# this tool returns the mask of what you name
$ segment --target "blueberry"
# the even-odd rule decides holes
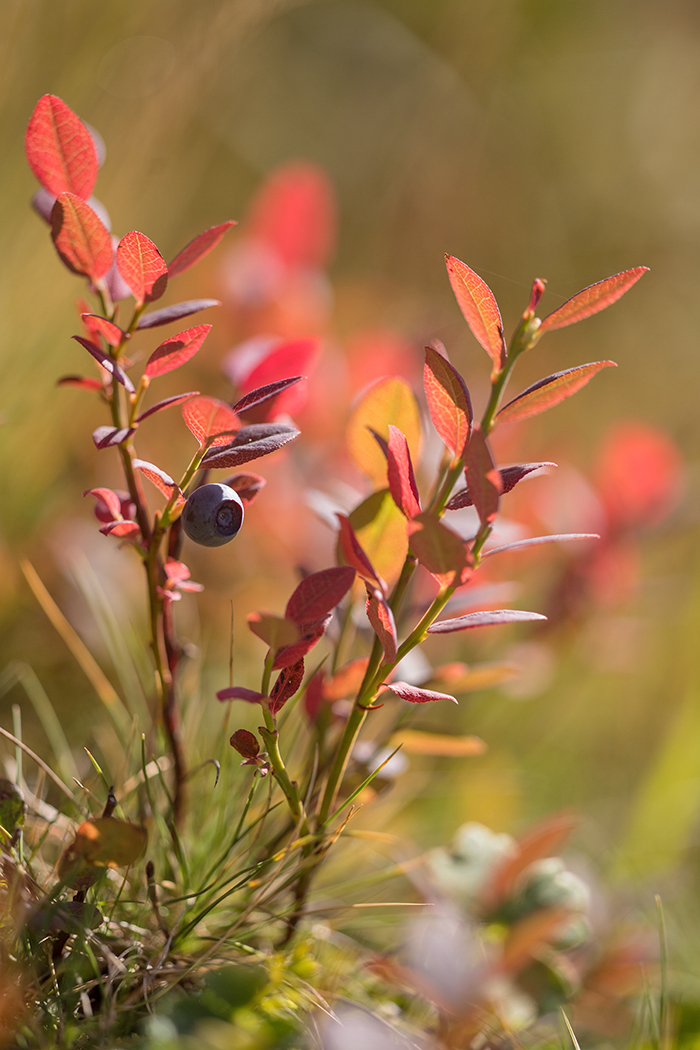
[[[195,489],[188,498],[182,513],[182,525],[187,536],[198,544],[210,547],[215,547],[225,544],[236,536],[242,525],[244,514],[244,506],[236,491],[227,485],[216,483],[210,483]]]

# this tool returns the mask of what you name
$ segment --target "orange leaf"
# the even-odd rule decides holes
[[[595,374],[605,367],[617,367],[614,361],[600,361],[579,366],[553,374],[535,383],[522,392],[499,411],[496,417],[497,421],[511,423],[520,421],[541,413],[565,400],[586,385]]]
[[[234,436],[241,428],[240,418],[227,403],[205,395],[201,395],[190,400],[183,405],[182,412],[184,421],[201,446],[207,445],[213,447],[230,443]],[[199,326],[207,329],[211,326]]]
[[[491,524],[497,516],[503,485],[501,475],[495,465],[486,437],[478,426],[475,426],[465,452],[465,470],[468,489],[474,506],[477,511],[482,525]]]
[[[485,742],[478,737],[473,735],[461,736],[453,736],[408,729],[403,729],[393,734],[389,746],[393,748],[400,745],[406,753],[444,757],[470,757],[482,755],[487,749]]]
[[[96,282],[105,275],[112,265],[113,255],[112,241],[108,231],[92,208],[79,196],[68,191],[59,195],[53,207],[51,216],[52,236],[56,248],[65,265],[73,272],[87,277]]]
[[[117,269],[134,296],[137,305],[156,300],[164,294],[168,279],[168,268],[158,248],[148,237],[137,231],[131,231],[122,238],[117,247],[116,254]]]
[[[591,285],[578,292],[557,309],[544,318],[539,329],[538,334],[564,327],[578,322],[606,308],[616,301],[634,285],[649,268],[640,266],[619,273]]]
[[[192,267],[215,248],[229,229],[237,223],[233,220],[213,226],[199,234],[182,249],[174,258],[167,269],[170,277],[176,276]]]
[[[486,283],[472,270],[457,258],[446,255],[446,264],[451,285],[461,310],[473,334],[492,359],[493,363],[492,376],[505,366],[507,352],[501,316],[495,297]]]
[[[414,463],[418,463],[420,440],[420,416],[416,398],[407,382],[399,377],[388,377],[376,381],[363,394],[351,413],[346,436],[347,447],[357,467],[370,478],[377,489],[387,485],[387,460],[371,432],[372,429],[388,442],[390,423],[400,429],[405,436]]]
[[[426,361],[424,368],[424,385],[429,411],[435,428],[445,444],[455,456],[461,456],[470,435],[473,415],[469,392],[460,373],[434,347],[425,347]]]
[[[25,138],[26,155],[33,173],[44,187],[55,196],[69,191],[86,201],[90,197],[97,177],[99,164],[97,153],[93,139],[88,129],[72,110],[57,96],[46,94],[39,100],[30,119]]]

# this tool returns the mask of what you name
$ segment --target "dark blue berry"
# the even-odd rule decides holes
[[[182,525],[187,536],[198,544],[210,547],[220,546],[228,542],[236,536],[240,529],[244,518],[244,506],[236,491],[227,485],[216,483],[210,483],[195,489],[186,501],[182,514]]]

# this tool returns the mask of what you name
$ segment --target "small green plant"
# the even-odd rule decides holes
[[[433,477],[419,472],[420,414],[415,394],[403,378],[381,378],[360,396],[350,419],[347,441],[353,460],[371,481],[374,493],[352,512],[337,515],[337,564],[304,575],[281,613],[252,611],[247,626],[268,647],[257,688],[233,683],[216,694],[231,719],[231,701],[254,705],[260,715],[258,734],[239,727],[229,738],[250,780],[242,796],[208,802],[217,831],[198,844],[198,817],[187,797],[197,765],[180,728],[182,644],[177,635],[172,606],[183,592],[198,590],[182,557],[183,534],[196,543],[218,548],[246,528],[243,512],[261,492],[265,479],[243,471],[212,483],[211,472],[237,470],[298,438],[297,426],[278,418],[282,395],[301,381],[298,344],[291,344],[285,374],[243,393],[232,403],[193,390],[148,404],[152,383],[187,363],[203,346],[211,326],[203,323],[171,335],[150,352],[139,377],[134,376],[140,341],[158,328],[218,305],[217,300],[192,300],[152,309],[176,279],[214,248],[234,223],[222,222],[194,238],[168,265],[152,240],[136,230],[114,239],[102,207],[92,196],[100,161],[91,132],[62,100],[47,94],[37,105],[27,130],[27,157],[42,186],[34,200],[63,263],[85,282],[95,306],[79,308],[84,332],[74,337],[97,366],[97,376],[71,375],[60,381],[96,395],[108,417],[91,435],[97,451],[117,453],[125,489],[90,488],[101,531],[143,565],[156,693],[150,722],[137,725],[125,750],[128,787],[105,778],[100,811],[84,812],[67,845],[59,846],[52,831],[26,851],[19,826],[7,829],[5,911],[16,916],[5,942],[6,959],[31,960],[26,996],[36,1006],[22,1036],[27,1046],[50,1030],[58,1045],[78,1044],[83,1021],[95,1039],[130,1029],[139,1013],[208,972],[197,1014],[249,1024],[251,1003],[263,1003],[264,1019],[245,1045],[267,1047],[297,1031],[300,1012],[319,1003],[303,973],[313,966],[300,929],[314,884],[336,840],[352,833],[347,823],[392,754],[365,771],[352,754],[366,720],[387,702],[396,706],[373,745],[378,753],[406,723],[410,706],[457,700],[434,686],[450,679],[438,668],[417,683],[402,671],[404,659],[429,637],[504,624],[543,620],[543,615],[514,608],[450,613],[486,558],[548,542],[594,542],[592,534],[546,535],[495,546],[491,538],[503,497],[545,462],[498,467],[488,440],[494,428],[533,417],[570,397],[613,361],[596,361],[547,376],[502,404],[515,364],[543,335],[585,319],[617,301],[647,269],[636,267],[590,285],[542,319],[535,315],[546,285],[539,279],[508,343],[493,292],[467,264],[447,256],[448,277],[467,325],[491,358],[490,394],[477,422],[465,380],[437,342],[425,349],[424,394],[430,418],[444,449]],[[136,453],[142,427],[176,405],[197,446],[179,478]],[[509,899],[520,859],[489,906],[492,924],[525,922],[542,909],[529,885]],[[150,1030],[154,1045],[169,1045],[194,1022],[182,1000],[170,1002]],[[554,944],[571,921],[571,908],[558,901],[529,942]],[[466,538],[449,525],[451,511],[474,507],[478,524]],[[149,506],[143,478],[163,497],[158,510]],[[220,967],[233,957],[256,963],[229,973]],[[367,625],[358,627],[357,606],[364,603]],[[527,863],[549,855],[545,849],[525,856]],[[277,343],[266,354],[285,361]]]

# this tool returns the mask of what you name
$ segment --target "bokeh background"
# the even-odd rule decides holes
[[[565,550],[510,561],[490,583],[520,582],[512,597],[521,607],[560,610],[548,632],[497,633],[460,642],[444,654],[467,661],[504,660],[522,665],[521,683],[464,696],[459,711],[426,712],[421,725],[479,733],[489,748],[479,759],[413,760],[394,818],[424,846],[445,841],[466,818],[515,832],[547,812],[572,805],[585,818],[576,844],[587,864],[623,896],[649,902],[657,891],[687,917],[696,885],[700,826],[700,567],[697,554],[700,231],[700,8],[685,0],[321,0],[132,0],[98,5],[86,0],[4,0],[0,8],[0,97],[3,164],[0,168],[0,656],[2,725],[11,727],[11,704],[21,703],[29,742],[48,756],[48,743],[22,686],[44,689],[77,750],[91,740],[97,713],[91,688],[32,596],[17,562],[28,556],[109,677],[138,617],[140,579],[128,553],[98,534],[83,491],[97,484],[117,484],[116,457],[94,449],[89,433],[104,419],[84,391],[55,388],[58,376],[85,368],[82,350],[72,341],[78,283],[57,261],[44,224],[28,207],[35,185],[23,157],[24,128],[38,96],[55,92],[105,138],[108,156],[96,187],[118,233],[141,229],[170,257],[200,229],[233,217],[242,222],[218,251],[182,279],[176,298],[215,295],[224,301],[202,357],[172,387],[230,396],[221,366],[232,345],[255,332],[322,336],[324,345],[298,449],[260,463],[269,487],[251,514],[252,528],[226,553],[191,552],[192,573],[208,587],[201,599],[181,602],[182,629],[198,644],[205,670],[199,717],[205,720],[227,675],[229,609],[281,608],[299,563],[318,569],[332,557],[332,537],[299,496],[308,482],[339,500],[362,483],[346,470],[334,484],[322,452],[337,450],[351,397],[382,362],[416,380],[424,342],[439,337],[467,378],[478,406],[483,403],[489,363],[459,315],[443,269],[445,251],[464,259],[489,283],[512,330],[536,276],[548,278],[544,313],[585,285],[628,267],[646,264],[652,271],[611,311],[548,337],[522,363],[513,391],[550,372],[605,357],[618,362],[569,403],[498,440],[502,461],[554,459],[561,472],[529,483],[506,513],[544,531],[589,524],[600,510],[601,449],[615,447],[615,426],[632,421],[657,430],[684,459],[682,491],[644,505],[627,537],[620,580],[613,559],[592,582]],[[337,208],[337,236],[328,218],[314,273],[272,317],[241,308],[241,247],[253,226],[250,207],[272,174],[290,161],[308,161],[326,173],[329,216]],[[175,411],[153,427],[139,452],[175,474],[192,449]],[[262,654],[240,631],[237,656],[243,680]],[[572,601],[562,603],[562,586],[581,576]],[[643,479],[648,465],[643,455],[631,473]]]

